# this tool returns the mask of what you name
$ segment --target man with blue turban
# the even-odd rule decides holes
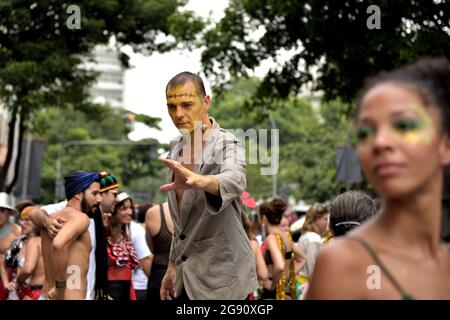
[[[101,299],[106,299],[108,260],[107,262],[106,236],[102,218],[105,215],[111,215],[115,205],[117,193],[120,186],[116,178],[108,172],[103,171],[99,173],[100,192],[102,199],[100,206],[102,210],[102,214],[92,214],[86,209],[81,211],[90,214],[90,223],[89,229],[92,247],[89,260],[89,270],[87,276],[88,286],[86,296],[86,300]],[[58,203],[46,205],[31,212],[30,217],[35,224],[40,226],[45,229],[52,240],[58,233],[66,221],[61,218],[56,219],[55,214],[63,209],[67,205],[67,200]],[[66,195],[69,196],[83,187],[83,182],[86,183],[95,178],[97,173],[76,172],[66,177]]]
[[[65,223],[53,239],[45,232],[41,233],[44,263],[46,267],[46,280],[44,291],[50,289],[47,295],[48,299],[73,299],[78,300],[85,299],[87,288],[87,277],[90,253],[92,248],[91,237],[88,230],[90,223],[89,217],[99,216],[99,207],[102,200],[100,189],[100,174],[96,172],[77,171],[65,177],[64,181],[67,203],[65,208],[53,215],[54,219],[59,219]]]

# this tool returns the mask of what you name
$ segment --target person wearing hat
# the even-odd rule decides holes
[[[108,272],[108,294],[115,300],[135,300],[135,293],[132,284],[132,273],[139,264],[130,234],[130,225],[132,218],[134,205],[129,195],[123,192],[118,195],[118,202],[115,207],[107,228],[107,248],[109,265]]]
[[[103,171],[104,172],[100,172],[101,177],[100,184],[100,191],[102,195],[102,200],[101,205],[103,222],[105,227],[107,226],[112,214],[115,205],[117,201],[117,196],[120,186],[116,178],[111,174],[107,172]]]
[[[17,210],[12,206],[6,193],[2,192],[0,195],[0,272],[2,281],[0,281],[0,300],[6,300],[8,296],[8,289],[7,291],[6,286],[11,278],[11,272],[4,267],[4,261],[3,256],[4,252],[8,249],[12,241],[16,238],[21,235],[21,230],[20,226],[10,222],[9,218],[11,214],[17,213]]]
[[[145,241],[145,230],[133,221],[131,221],[128,229],[136,254],[139,264],[133,272],[132,280],[137,299],[142,301],[146,296],[147,276],[150,272],[151,264],[151,253]],[[110,224],[116,203],[119,202],[117,194],[120,186],[116,178],[112,174],[105,172],[101,172],[100,189],[102,196],[102,204],[101,202],[103,224],[105,228],[108,228]],[[121,196],[122,197],[127,193],[122,193]]]
[[[88,230],[90,223],[89,217],[97,215],[102,198],[100,192],[100,174],[97,172],[90,172],[78,171],[64,177],[64,181],[67,204],[63,210],[54,214],[55,219],[61,218],[65,221],[61,229],[56,236],[52,239],[44,231],[42,234],[42,247],[45,269],[45,285],[44,292],[49,300],[78,300],[85,299],[88,284],[87,281],[90,253],[92,248],[91,238]],[[67,285],[68,278],[71,278],[69,283],[73,285]],[[45,290],[51,288],[47,294]]]

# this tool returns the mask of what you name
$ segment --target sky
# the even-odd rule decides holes
[[[129,53],[126,49],[122,49],[131,56],[130,63],[134,68],[130,69],[125,72],[125,80],[124,104],[125,108],[136,113],[142,113],[151,116],[161,118],[160,126],[162,130],[151,129],[142,124],[135,124],[135,130],[128,136],[132,140],[139,140],[145,138],[153,138],[158,140],[163,143],[167,143],[179,134],[167,112],[165,93],[165,87],[168,81],[175,75],[181,72],[186,71],[197,73],[201,71],[201,65],[200,61],[201,53],[200,49],[190,52],[186,50],[182,52],[178,51],[161,54],[155,53],[149,57],[145,57],[140,54]],[[218,21],[224,16],[224,10],[228,5],[229,0],[216,0],[212,1],[200,0],[190,0],[185,8],[193,11],[198,15],[205,18],[210,15],[213,20]],[[259,77],[263,77],[267,71],[276,64],[270,58],[261,62],[263,63],[250,74]],[[281,62],[288,59],[295,52],[280,50],[276,61]],[[204,79],[206,92],[211,95],[211,91],[207,79]],[[262,34],[256,33],[253,35],[256,39]]]
[[[125,79],[124,102],[125,108],[136,113],[141,113],[161,118],[160,126],[162,130],[150,129],[142,125],[136,124],[135,129],[128,137],[133,140],[137,140],[149,137],[154,138],[164,143],[168,143],[173,138],[178,135],[178,131],[172,122],[167,112],[165,93],[165,87],[168,81],[175,75],[183,71],[190,71],[197,74],[201,69],[200,61],[201,51],[196,50],[192,52],[171,52],[163,54],[155,53],[149,57],[145,57],[140,54],[131,54],[130,64],[135,67],[125,72]],[[212,1],[198,0],[191,0],[186,7],[186,9],[195,11],[198,16],[207,17],[211,11],[212,18],[218,21],[223,15],[224,10],[228,4],[228,0],[216,0]],[[209,83],[204,79],[207,92],[211,93]]]

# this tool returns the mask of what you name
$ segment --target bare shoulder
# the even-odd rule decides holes
[[[32,237],[28,242],[28,245],[33,246],[40,246],[41,242],[41,237],[39,236],[34,236],[36,237]]]
[[[12,230],[13,234],[17,237],[21,235],[21,228],[20,226],[16,224],[12,224]]]
[[[154,205],[147,210],[145,220],[145,226],[146,230],[150,232],[152,236],[156,235],[159,231],[160,227],[160,212],[159,205]]]
[[[160,219],[160,209],[159,205],[154,205],[147,210],[146,215],[146,224],[149,224],[154,222],[158,222]]]
[[[155,216],[159,216],[159,210],[160,212],[159,205],[154,205],[148,209],[146,215],[146,219],[147,217],[151,219],[155,217]]]
[[[338,239],[321,249],[316,261],[314,270],[306,298],[309,299],[364,299],[366,290],[367,266],[368,258],[360,244],[355,241],[344,238]]]
[[[90,221],[88,215],[80,211],[70,207],[67,207],[65,208],[59,212],[58,212],[56,217],[63,218],[67,220],[67,222],[72,221],[72,223],[82,224],[84,228],[85,225],[89,225]]]
[[[268,235],[267,235],[265,240],[266,242],[267,243],[276,242],[277,240],[275,235],[274,234],[270,234]]]

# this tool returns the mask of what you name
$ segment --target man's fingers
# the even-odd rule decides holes
[[[53,223],[53,227],[59,230],[60,229],[63,227],[63,223],[61,223],[58,221],[54,221]]]
[[[159,160],[164,164],[170,168],[174,170],[175,169],[177,168],[178,162],[174,161],[175,160],[160,158]]]
[[[171,169],[175,171],[186,175],[187,173],[192,172],[192,171],[184,167],[183,165],[176,161],[169,159],[160,158],[160,162],[161,161],[167,166]]]
[[[56,219],[60,224],[64,224],[67,220],[67,219],[60,217],[56,218]]]
[[[52,239],[57,235],[57,231],[54,230],[52,226],[51,228],[48,229],[48,233],[51,239]]]
[[[160,298],[163,300],[170,300],[170,296],[169,291],[167,288],[167,285],[164,283],[163,282],[160,290]]]
[[[173,300],[171,294],[170,295],[170,291],[171,290],[167,289],[165,291],[165,300]]]
[[[160,191],[165,192],[166,192],[176,189],[175,182],[171,182],[173,183],[166,184],[160,187]]]

